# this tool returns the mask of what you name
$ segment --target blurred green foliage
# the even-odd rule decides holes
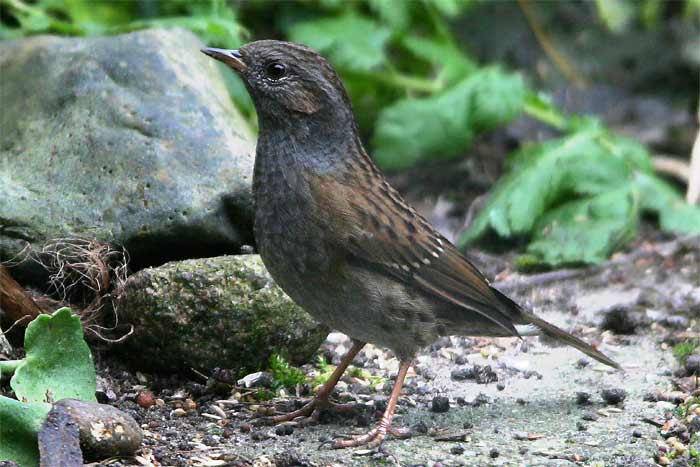
[[[505,125],[523,113],[561,131],[559,139],[525,147],[511,156],[507,173],[497,184],[487,205],[459,242],[463,247],[492,231],[504,238],[527,237],[531,240],[521,265],[551,265],[598,262],[635,235],[642,214],[656,215],[663,230],[679,232],[700,232],[700,210],[685,205],[674,189],[653,174],[648,150],[632,141],[615,136],[594,119],[561,115],[549,100],[532,89],[521,75],[493,65],[478,65],[455,38],[450,22],[465,14],[478,14],[479,0],[367,0],[249,1],[193,0],[97,2],[82,0],[1,0],[0,39],[47,32],[74,35],[110,34],[153,26],[180,26],[194,31],[207,45],[231,48],[251,39],[278,38],[304,43],[322,52],[339,71],[351,96],[359,124],[370,139],[375,160],[383,169],[400,170],[429,161],[453,159],[464,155],[479,133]],[[613,34],[621,34],[635,21],[651,29],[658,22],[664,6],[662,0],[601,0],[581,6],[596,9],[600,21]],[[240,81],[231,73],[224,73],[234,101],[255,123],[252,104]],[[700,0],[686,0],[681,16],[690,21],[700,17]]]

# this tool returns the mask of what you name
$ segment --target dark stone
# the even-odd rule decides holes
[[[433,412],[440,413],[444,413],[449,411],[450,405],[448,398],[444,396],[435,396],[432,400],[431,409]]]
[[[450,453],[454,455],[460,455],[464,453],[465,449],[461,444],[459,445],[454,446],[450,449]]]
[[[279,436],[286,436],[291,435],[294,431],[294,427],[290,424],[280,424],[282,425],[278,425],[275,429],[275,433]]]
[[[602,398],[606,403],[610,405],[614,405],[619,404],[625,400],[627,396],[626,390],[619,388],[603,389],[600,394]]]
[[[489,452],[489,457],[493,458],[494,459],[498,457],[499,457],[500,453],[497,448],[492,448]]]
[[[685,371],[688,376],[695,375],[700,375],[700,355],[692,354],[687,357],[685,364]]]
[[[608,311],[604,314],[601,326],[602,329],[609,330],[617,334],[633,334],[638,326],[638,321],[634,318],[630,309],[626,307],[617,307]]]
[[[587,405],[591,403],[590,398],[591,398],[591,394],[586,392],[577,392],[576,395],[576,403],[579,405]]]
[[[40,467],[50,467],[55,465],[59,465],[63,467],[83,467],[83,456],[80,447],[80,434],[78,426],[64,406],[56,404],[49,413],[38,434],[38,443],[40,455]]]
[[[428,428],[427,424],[423,421],[420,421],[414,425],[411,429],[414,433],[419,434],[427,434],[428,432]]]

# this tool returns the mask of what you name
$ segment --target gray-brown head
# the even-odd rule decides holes
[[[327,61],[315,51],[305,46],[293,43],[273,40],[263,40],[249,43],[236,50],[205,48],[202,52],[224,63],[239,74],[244,81],[255,104],[257,112],[262,119],[269,117],[274,119],[294,117],[289,113],[305,115],[310,115],[343,109],[349,110],[349,103],[346,92],[337,74]]]

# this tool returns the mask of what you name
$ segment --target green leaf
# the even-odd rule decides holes
[[[382,110],[377,121],[374,139],[375,158],[380,166],[389,170],[406,168],[425,160],[450,159],[462,153],[468,148],[476,131],[481,131],[509,121],[521,110],[524,97],[524,84],[519,76],[504,73],[494,68],[488,68],[476,72],[453,87],[441,93],[425,98],[400,100]],[[499,93],[487,97],[481,93]]]
[[[532,240],[527,248],[527,252],[536,256],[540,262],[552,266],[586,263],[595,264],[603,261],[616,249],[636,235],[638,219],[638,204],[635,198],[635,193],[630,184],[618,189],[583,199],[566,203],[548,212],[540,218],[535,228]]]
[[[0,460],[11,460],[23,467],[33,467],[39,465],[39,453],[37,439],[37,435],[46,416],[52,405],[43,403],[33,403],[25,404],[11,398],[0,396]]]
[[[376,13],[382,22],[386,24],[394,30],[403,31],[409,26],[411,19],[411,14],[412,2],[407,1],[385,0],[368,0],[368,5],[371,10]]]
[[[642,210],[656,214],[659,219],[659,226],[666,231],[691,234],[700,233],[700,207],[688,204],[673,187],[663,180],[646,173],[640,173],[635,177],[640,196]]]
[[[417,36],[407,36],[402,39],[403,46],[416,56],[426,61],[440,70],[437,77],[438,81],[451,85],[473,73],[477,69],[477,65],[473,62],[458,48],[453,43],[442,40],[431,39]]]
[[[25,334],[25,347],[26,355],[25,362],[17,368],[10,384],[16,395],[23,402],[50,402],[68,398],[95,402],[96,378],[91,353],[83,338],[82,326],[78,317],[72,314],[69,308],[61,308],[51,316],[41,315],[28,325]]]
[[[479,130],[493,128],[508,122],[520,114],[523,108],[526,91],[524,82],[520,74],[505,73],[497,68],[488,67],[481,70],[472,79],[474,84],[472,106],[473,121]]]
[[[628,0],[596,0],[596,5],[600,19],[611,32],[616,33],[624,32],[634,17],[637,9],[635,3]]]
[[[306,21],[293,25],[288,32],[288,36],[291,41],[302,43],[311,47],[326,55],[335,66],[342,69],[361,71],[367,71],[375,68],[385,62],[385,45],[391,34],[389,29],[368,18],[359,15],[352,10],[340,16]]]
[[[526,147],[511,156],[508,175],[502,178],[494,188],[489,200],[472,225],[460,238],[459,245],[463,246],[479,238],[490,228],[503,237],[532,234],[536,223],[552,207],[582,195],[597,195],[616,189],[630,181],[635,170],[643,170],[649,165],[640,160],[640,147],[626,139],[613,137],[604,131],[595,129],[575,133],[570,136]]]

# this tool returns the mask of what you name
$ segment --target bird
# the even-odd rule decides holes
[[[523,332],[545,335],[569,345],[603,363],[619,370],[619,365],[591,345],[540,318],[496,289],[459,249],[444,237],[390,185],[363,146],[348,94],[337,72],[325,58],[306,45],[274,40],[258,40],[234,49],[205,48],[200,51],[228,66],[241,77],[255,106],[259,127],[253,174],[254,234],[258,252],[275,282],[299,305],[319,321],[349,336],[353,344],[327,381],[307,404],[295,411],[267,418],[268,423],[317,421],[322,410],[349,410],[348,404],[336,404],[329,399],[334,387],[360,350],[368,343],[390,349],[401,364],[384,413],[376,425],[364,435],[334,440],[332,448],[378,447],[388,435],[402,437],[407,433],[392,427],[392,421],[406,375],[418,352],[442,336],[462,335],[522,338]]]

